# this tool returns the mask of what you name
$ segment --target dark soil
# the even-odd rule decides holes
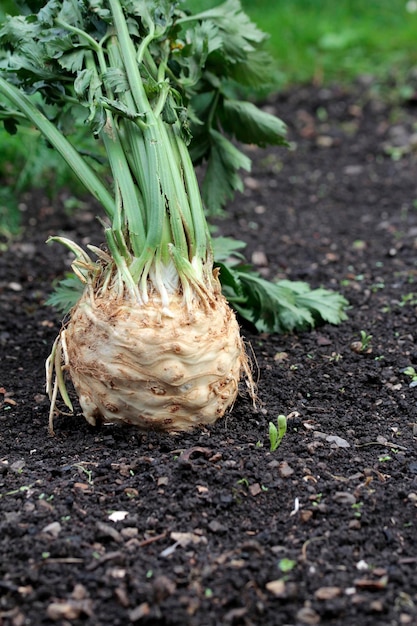
[[[403,368],[417,365],[417,167],[415,102],[386,104],[360,85],[352,90],[300,88],[268,103],[289,124],[292,149],[253,150],[254,166],[243,195],[235,200],[219,231],[248,241],[248,255],[268,278],[286,277],[341,291],[350,300],[349,319],[338,327],[328,325],[301,334],[260,336],[243,328],[258,362],[260,409],[254,410],[248,398],[240,398],[231,414],[211,428],[176,437],[115,427],[91,428],[79,413],[56,418],[56,437],[48,435],[48,403],[44,389],[44,363],[60,325],[55,313],[43,305],[52,281],[69,269],[69,256],[61,247],[44,245],[48,234],[65,234],[84,244],[99,237],[94,208],[67,217],[63,210],[64,191],[54,204],[35,192],[21,199],[26,232],[0,257],[1,348],[0,383],[0,626],[56,624],[188,626],[251,625],[295,626],[309,624],[376,626],[417,624],[417,394]],[[269,452],[268,423],[281,413],[288,415],[288,430],[278,450]],[[368,349],[358,348],[361,330],[372,336]]]

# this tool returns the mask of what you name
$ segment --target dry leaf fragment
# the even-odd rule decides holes
[[[190,544],[207,543],[206,537],[199,535],[195,533],[187,532],[171,532],[170,536],[174,541],[175,543],[163,550],[160,554],[161,557],[165,558],[173,554],[177,547],[181,547],[184,548],[190,545]]]
[[[89,489],[90,487],[91,486],[85,483],[78,482],[74,483],[74,489],[79,489],[85,491]]]
[[[48,534],[55,538],[57,538],[61,532],[62,528],[61,524],[58,522],[52,522],[43,528],[41,532],[44,533]]]
[[[92,616],[92,604],[91,600],[86,599],[84,600],[55,601],[48,605],[46,612],[48,618],[54,621],[63,620],[73,620],[77,619],[83,614],[88,616]]]
[[[255,483],[249,486],[249,491],[253,497],[259,495],[262,491],[262,489],[259,483]]]
[[[175,541],[182,547],[186,547],[191,544],[195,545],[199,543],[207,543],[206,537],[190,532],[171,532],[170,537]]]
[[[383,576],[377,580],[369,579],[359,579],[354,581],[355,587],[371,591],[376,591],[380,590],[385,589],[388,583],[388,576]]]
[[[329,586],[327,587],[322,587],[316,590],[315,595],[316,599],[321,600],[330,600],[335,598],[341,595],[342,589],[336,586]]]
[[[285,593],[285,583],[283,579],[277,579],[266,583],[266,589],[270,592],[275,596],[283,596]]]
[[[313,515],[313,511],[309,509],[305,509],[300,511],[300,519],[302,523],[306,523],[311,519]]]
[[[378,568],[374,568],[372,573],[373,573],[374,576],[380,578],[387,575],[387,571],[385,568],[381,567],[376,567]]]
[[[150,612],[150,607],[148,603],[146,602],[141,603],[141,604],[130,611],[129,612],[129,618],[130,622],[134,622],[133,623],[138,621],[144,617],[148,616]]]

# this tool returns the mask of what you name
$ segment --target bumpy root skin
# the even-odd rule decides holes
[[[75,387],[84,416],[89,423],[127,423],[144,430],[152,429],[173,432],[187,431],[195,427],[214,423],[234,404],[242,372],[246,374],[251,392],[253,392],[252,379],[243,342],[235,316],[221,293],[216,293],[209,307],[197,303],[187,311],[180,295],[171,298],[170,307],[171,316],[161,315],[161,302],[152,297],[146,305],[137,305],[123,299],[117,300],[103,296],[93,297],[87,289],[71,316],[70,322],[64,331],[65,349],[65,366]]]

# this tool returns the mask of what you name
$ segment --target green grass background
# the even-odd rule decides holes
[[[275,83],[277,91],[301,83],[327,84],[333,82],[351,82],[361,75],[371,75],[379,81],[388,83],[392,92],[405,95],[416,88],[409,83],[417,80],[417,0],[290,0],[242,0],[243,8],[261,29],[269,33],[267,47],[275,59],[276,67]],[[18,197],[24,189],[37,184],[52,195],[63,185],[77,185],[59,157],[46,147],[35,131],[26,129],[13,138],[0,127],[0,236],[7,239],[16,233],[19,226]],[[183,4],[194,12],[210,8],[218,4],[218,0],[185,0]],[[0,22],[6,12],[17,14],[15,0],[2,0],[0,7]]]
[[[417,64],[417,2],[407,2],[403,0],[242,0],[243,7],[260,28],[270,34],[268,48],[275,58],[279,72],[280,86],[303,82],[353,81],[360,74],[369,74],[383,79],[394,76],[399,80],[404,80],[411,67]],[[217,5],[217,0],[187,0],[185,4],[194,10],[204,10]]]

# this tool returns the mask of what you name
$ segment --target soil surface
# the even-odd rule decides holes
[[[27,194],[20,200],[26,231],[0,257],[1,354],[0,377],[0,626],[67,625],[283,626],[324,625],[387,626],[417,624],[417,403],[411,367],[417,368],[417,175],[416,100],[400,103],[374,96],[369,88],[359,84],[354,89],[301,87],[270,100],[267,105],[288,123],[291,149],[251,150],[254,166],[244,193],[231,204],[227,219],[219,223],[219,232],[248,241],[248,256],[265,276],[295,279],[341,291],[350,302],[347,322],[293,335],[259,335],[243,327],[258,364],[260,407],[255,410],[244,394],[231,413],[213,427],[176,437],[115,427],[90,428],[77,409],[74,416],[62,415],[55,420],[56,437],[48,435],[48,403],[44,385],[44,363],[61,325],[56,313],[43,305],[52,281],[69,269],[69,254],[59,246],[45,246],[48,234],[64,234],[83,244],[101,239],[94,206],[70,216],[62,208],[68,192],[61,192],[54,205],[40,193]],[[284,412],[289,428],[278,450],[270,452],[268,423]]]

